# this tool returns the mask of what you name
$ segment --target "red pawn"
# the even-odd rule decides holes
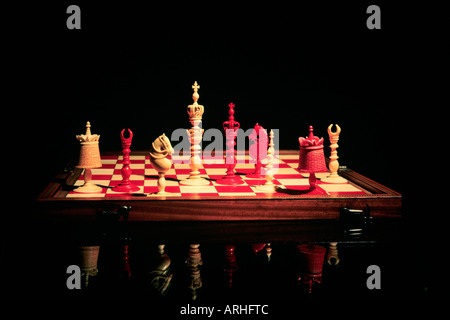
[[[128,128],[129,135],[129,139],[124,137],[125,128],[121,132],[121,136],[123,159],[123,166],[121,170],[122,182],[117,186],[111,189],[116,192],[134,192],[139,190],[139,186],[135,186],[131,183],[130,178],[132,171],[130,167],[131,162],[129,155],[131,151],[130,148],[133,135],[132,131]]]

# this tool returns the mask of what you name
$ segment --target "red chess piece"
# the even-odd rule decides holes
[[[313,128],[311,125],[309,128],[309,136],[306,138],[300,137],[299,140],[300,147],[299,160],[298,171],[302,173],[302,172],[309,173],[309,178],[310,190],[314,190],[316,187],[316,178],[315,173],[328,172],[328,170],[325,163],[325,159],[323,149],[323,138],[319,138],[313,134]]]
[[[267,153],[268,143],[268,138],[267,131],[261,126],[257,123],[249,137],[252,142],[251,147],[250,145],[249,150],[250,156],[254,159],[256,159],[255,170],[254,172],[246,175],[247,178],[265,179],[265,176],[261,174],[262,163],[261,162],[262,158],[266,158],[265,157]]]
[[[235,174],[234,170],[236,166],[237,161],[236,159],[234,146],[236,145],[235,141],[237,134],[237,132],[240,127],[240,123],[234,120],[234,109],[235,105],[231,102],[229,105],[229,120],[223,123],[223,127],[226,133],[226,153],[225,162],[227,170],[226,176],[222,178],[217,180],[216,183],[224,185],[239,185],[244,183],[241,177]]]
[[[130,148],[133,135],[132,131],[128,128],[129,135],[129,139],[124,137],[125,128],[121,132],[121,136],[123,159],[123,166],[121,170],[122,181],[119,185],[112,188],[113,191],[118,192],[134,192],[139,190],[139,187],[132,184],[130,178],[132,171],[130,167],[131,162],[129,155],[131,151]]]

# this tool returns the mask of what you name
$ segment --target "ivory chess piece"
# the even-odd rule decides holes
[[[338,175],[339,163],[337,159],[339,158],[337,154],[337,148],[339,147],[337,143],[339,139],[340,131],[341,133],[341,129],[336,123],[336,131],[334,132],[331,131],[333,124],[330,124],[327,130],[329,136],[331,152],[329,165],[330,175],[322,179],[321,181],[329,183],[347,183],[348,181],[344,178]]]
[[[202,151],[200,145],[204,129],[201,128],[202,118],[204,111],[204,106],[198,104],[199,95],[198,90],[200,87],[196,81],[192,87],[194,91],[192,97],[194,101],[193,105],[189,105],[187,110],[189,117],[190,122],[192,126],[191,129],[187,130],[188,134],[190,137],[191,148],[190,149],[191,154],[190,157],[190,165],[191,171],[189,177],[179,182],[182,185],[196,186],[209,185],[210,183],[209,181],[201,177],[199,169],[202,163],[201,158]]]
[[[130,177],[132,173],[132,169],[130,167],[131,162],[130,159],[130,152],[131,152],[130,148],[133,136],[133,132],[128,128],[129,137],[125,139],[124,135],[125,129],[123,129],[120,134],[121,141],[123,150],[122,149],[123,157],[123,165],[121,170],[122,180],[120,184],[112,188],[113,191],[118,192],[134,192],[139,190],[138,186],[131,184]]]
[[[256,186],[256,190],[261,192],[275,192],[276,190],[276,186],[273,182],[274,178],[273,174],[274,144],[273,140],[274,136],[274,133],[272,129],[269,134],[269,147],[267,151],[267,163],[264,167],[263,169],[265,172],[265,176],[266,182],[262,185]]]
[[[84,176],[84,185],[73,190],[74,192],[85,193],[90,193],[101,192],[102,188],[92,183],[92,173],[91,169],[98,168],[102,166],[100,155],[99,146],[99,141],[100,135],[95,134],[91,134],[91,125],[89,120],[86,125],[86,134],[76,135],[76,139],[80,142],[80,147],[81,145],[79,160],[78,164],[76,168],[84,168],[83,178]]]
[[[168,158],[174,151],[172,147],[169,139],[164,134],[155,139],[152,144],[150,154],[150,161],[153,167],[158,173],[158,180],[157,184],[158,188],[158,192],[154,195],[166,195],[169,193],[165,191],[166,184],[165,175],[172,165],[172,160]]]

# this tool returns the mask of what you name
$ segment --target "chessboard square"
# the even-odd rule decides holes
[[[219,191],[219,196],[225,197],[230,196],[256,196],[256,193],[252,191],[253,192],[232,192],[220,193]]]
[[[189,163],[178,163],[174,165],[175,169],[190,169],[190,167]],[[203,167],[202,165],[201,167]]]
[[[208,165],[215,165],[213,164],[219,165],[223,165],[225,163],[225,159],[222,157],[203,157],[203,164]]]
[[[205,171],[208,176],[213,175],[225,175],[227,169],[225,168],[206,168]]]
[[[190,156],[186,155],[184,156],[178,155],[172,155],[172,162],[175,164],[189,164],[190,162]]]
[[[189,186],[181,185],[179,186],[181,194],[200,194],[198,193],[205,194],[217,194],[217,190],[216,190],[215,186],[210,185],[202,186]]]
[[[180,196],[181,198],[181,193],[179,187],[180,186],[166,186],[165,189],[166,192],[170,193],[170,196]],[[146,194],[153,194],[158,192],[158,190],[157,186],[144,186],[143,193]]]
[[[349,183],[337,184],[320,183],[320,187],[329,193],[351,192],[362,192],[361,190]]]
[[[105,192],[91,193],[83,193],[75,192],[71,192],[65,196],[68,198],[92,198],[105,197]]]
[[[298,161],[294,162],[285,162],[285,164],[292,168],[297,169],[298,167]]]
[[[129,166],[131,170],[145,169],[145,163],[131,163]],[[115,169],[121,169],[123,168],[123,164],[120,162],[118,162],[115,167]]]
[[[150,168],[152,169],[146,168],[144,172],[145,176],[158,176],[158,173],[156,169]]]
[[[112,168],[93,168],[95,169],[91,169],[92,175],[112,175],[114,171],[114,169]]]
[[[204,163],[203,166],[206,169],[220,169],[218,168],[226,169],[224,164],[212,163],[206,164],[208,163]]]
[[[110,185],[109,184],[110,180],[102,180],[92,179],[91,181],[92,183],[101,187],[105,188]],[[77,180],[74,184],[74,186],[81,186],[85,184],[84,180]]]
[[[286,162],[293,161],[297,161],[298,163],[299,155],[300,154],[281,154],[280,153],[279,158]]]
[[[249,185],[238,185],[234,186],[230,185],[231,186],[225,185],[217,185],[216,183],[215,188],[219,193],[253,193],[253,191]]]
[[[299,174],[299,172],[293,168],[289,167],[287,168],[283,168],[279,167],[278,169],[274,168],[274,171],[277,170],[274,174],[287,175],[291,175],[298,176]]]
[[[253,169],[255,168],[255,164],[249,163],[237,163],[235,169],[248,169],[253,168]]]
[[[179,186],[179,183],[177,179],[173,178],[166,177],[166,186]],[[157,186],[157,182],[158,180],[157,178],[155,179],[146,179],[144,182],[144,186]]]
[[[130,155],[130,159],[133,163],[133,161],[140,162],[141,160],[143,164],[146,158],[146,155]]]
[[[301,179],[302,178],[292,179],[283,179],[277,178],[277,182],[278,180],[282,185],[289,186],[309,186],[309,180],[305,178]]]

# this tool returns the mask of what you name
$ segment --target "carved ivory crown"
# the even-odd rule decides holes
[[[194,85],[191,87],[195,90],[192,96],[194,102],[193,104],[188,106],[187,108],[187,112],[191,121],[197,120],[202,120],[202,116],[204,112],[204,107],[203,105],[199,105],[197,101],[198,101],[199,97],[198,90],[200,87],[197,83],[197,81],[195,81]]]
[[[86,134],[76,135],[76,139],[80,142],[90,142],[99,141],[100,135],[95,134],[91,134],[91,129],[90,131],[91,125],[89,121],[88,121],[86,125]]]

